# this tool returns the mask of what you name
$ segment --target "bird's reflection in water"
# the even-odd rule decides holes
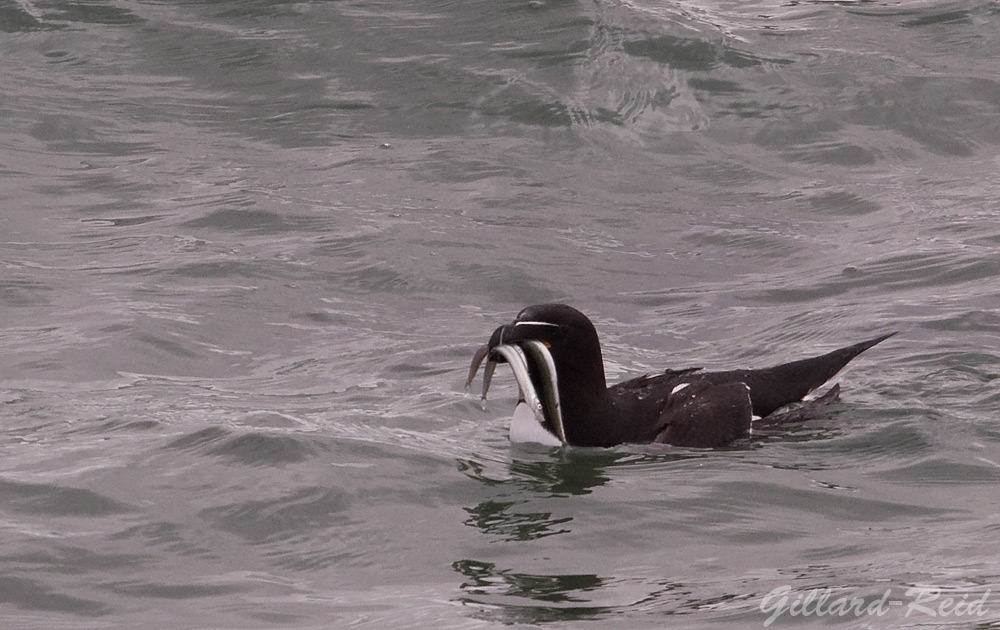
[[[525,541],[570,532],[569,527],[561,527],[571,521],[571,517],[553,517],[552,513],[547,511],[533,512],[516,511],[516,507],[524,503],[523,501],[498,501],[491,500],[481,502],[474,507],[465,509],[471,516],[465,523],[477,527],[485,533],[495,536],[507,541]]]
[[[465,523],[478,528],[484,533],[505,541],[525,541],[568,532],[572,517],[567,515],[553,515],[553,508],[559,508],[555,498],[588,494],[609,480],[605,468],[624,456],[621,452],[585,453],[564,452],[523,452],[525,458],[499,464],[481,462],[470,460],[458,460],[458,470],[480,483],[488,490],[488,497],[465,509],[469,516]]]
[[[705,454],[679,453],[665,454],[646,451],[638,452],[625,449],[577,449],[565,450],[519,448],[515,450],[515,459],[503,462],[463,459],[456,461],[459,471],[481,484],[487,495],[474,505],[464,508],[469,515],[466,524],[476,527],[484,533],[506,541],[526,541],[571,531],[569,524],[574,518],[568,514],[558,514],[559,499],[586,495],[611,480],[610,469],[700,457]]]
[[[607,607],[590,604],[585,593],[599,589],[606,584],[607,579],[593,574],[541,575],[498,569],[495,564],[473,560],[461,560],[453,563],[453,568],[466,578],[461,587],[464,595],[459,601],[481,607],[488,606],[492,612],[482,609],[485,617],[499,617],[506,623],[535,623],[562,620],[598,619],[612,610]]]
[[[464,509],[469,515],[464,524],[478,529],[491,543],[514,544],[505,567],[494,561],[465,558],[455,561],[451,567],[462,576],[460,602],[477,607],[479,615],[501,618],[504,623],[535,623],[548,621],[598,619],[612,613],[615,607],[597,605],[601,592],[612,588],[616,578],[592,573],[562,573],[544,574],[510,568],[517,561],[524,542],[573,533],[574,518],[579,518],[579,499],[611,481],[618,471],[634,466],[656,466],[680,460],[706,457],[704,452],[666,453],[631,449],[527,449],[515,447],[512,460],[498,461],[464,459],[456,461],[459,471],[480,484],[482,499]],[[533,568],[537,568],[537,561],[525,559]]]

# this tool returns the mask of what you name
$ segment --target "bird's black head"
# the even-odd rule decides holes
[[[512,322],[500,327],[494,332],[489,344],[491,348],[501,343],[520,344],[528,340],[539,341],[547,347],[555,363],[560,383],[585,383],[595,388],[606,389],[603,361],[599,339],[594,325],[583,313],[572,307],[564,304],[541,304],[524,308]]]
[[[524,364],[525,376],[518,378],[524,398],[529,384],[521,381],[526,377],[540,400],[541,414],[535,417],[550,431],[557,424],[564,424],[563,440],[573,442],[573,434],[583,416],[598,409],[607,391],[601,350],[597,333],[591,321],[581,312],[565,304],[541,304],[524,308],[512,322],[498,327],[493,333],[488,343],[477,352],[470,371],[470,383],[484,357],[489,359],[484,380],[484,398],[492,373],[492,365],[507,362],[507,358]],[[561,419],[557,420],[555,408],[560,406]],[[511,354],[513,346],[524,352]],[[558,392],[558,397],[550,395],[554,389]],[[518,375],[517,366],[512,365]]]

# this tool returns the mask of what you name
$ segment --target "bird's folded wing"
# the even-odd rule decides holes
[[[709,448],[726,445],[748,435],[753,415],[748,386],[740,381],[719,384],[695,381],[686,386],[676,388],[666,400],[660,412],[658,433],[655,441],[680,446]]]

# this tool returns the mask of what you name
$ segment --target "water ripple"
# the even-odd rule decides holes
[[[18,482],[0,479],[0,502],[4,503],[9,510],[29,515],[45,515],[57,517],[100,517],[130,513],[135,509],[128,505],[90,490],[47,484]]]

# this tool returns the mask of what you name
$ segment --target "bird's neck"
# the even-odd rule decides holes
[[[600,368],[569,374],[560,374],[559,387],[563,420],[568,440],[572,444],[583,446],[604,446],[614,442],[617,437],[617,428],[609,425],[612,402],[608,392],[602,361],[594,363],[589,361],[586,365]]]

